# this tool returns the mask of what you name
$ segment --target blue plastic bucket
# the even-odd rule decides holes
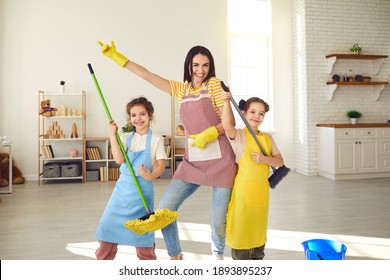
[[[313,239],[309,240],[303,242],[302,244],[304,248],[304,252],[305,254],[306,260],[345,260],[345,254],[347,249],[346,245],[336,241],[324,239]]]

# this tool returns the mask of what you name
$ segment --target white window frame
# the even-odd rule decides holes
[[[267,102],[270,106],[270,110],[259,130],[268,131],[272,131],[274,127],[272,110],[273,106],[272,67],[271,9],[269,0],[228,0],[228,71],[229,85],[232,91],[233,96],[237,103],[242,99],[246,100],[251,97],[257,96]],[[246,127],[236,111],[234,109],[237,127]],[[262,52],[257,55],[254,50],[262,48]],[[259,13],[263,16],[259,18]],[[255,9],[263,9],[260,11]]]

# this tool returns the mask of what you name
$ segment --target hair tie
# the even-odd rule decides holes
[[[241,99],[239,102],[239,108],[241,111],[245,110],[245,106],[246,102],[244,99]]]

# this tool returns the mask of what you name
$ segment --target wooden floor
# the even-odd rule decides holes
[[[340,181],[334,181],[317,176],[307,176],[291,172],[275,190],[271,190],[271,201],[268,237],[265,260],[305,260],[301,242],[309,239],[322,238],[340,241],[347,246],[346,259],[352,260],[357,259],[390,259],[390,178]],[[60,184],[47,184],[39,185],[35,182],[28,182],[23,185],[14,185],[13,194],[1,195],[0,210],[0,260],[75,260],[94,259],[94,251],[97,247],[95,231],[103,210],[114,187],[114,183]],[[189,260],[210,258],[210,232],[209,228],[210,188],[203,187],[186,201],[179,212],[180,235],[185,258]],[[160,230],[156,234],[156,246],[159,259],[168,259]],[[133,247],[120,246],[117,259],[135,259]],[[156,181],[156,203],[170,181],[166,179]],[[226,258],[230,259],[230,249],[226,248]]]

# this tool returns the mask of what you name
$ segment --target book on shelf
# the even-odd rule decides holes
[[[94,150],[96,157],[97,160],[101,160],[101,157],[100,152],[98,148],[99,147],[94,147]]]
[[[45,151],[44,145],[41,145],[40,147],[41,155],[43,159],[47,159],[48,157],[48,156]]]
[[[165,145],[164,149],[166,154],[169,159],[171,151],[171,146],[169,145]]]
[[[45,152],[47,156],[48,159],[51,159],[52,157],[50,150],[48,146],[49,145],[44,145]]]
[[[88,147],[87,150],[87,151],[89,155],[89,159],[91,160],[95,160],[96,159],[93,152],[93,148],[92,147]]]
[[[120,175],[119,168],[120,167],[111,167],[107,170],[109,170],[108,176],[108,180],[111,181],[115,181],[119,179],[119,173]]]
[[[90,147],[89,149],[90,149],[92,157],[93,160],[97,160],[98,159],[97,156],[96,152],[94,147]]]
[[[94,159],[93,158],[92,153],[91,155],[91,151],[89,147],[87,147],[86,150],[87,159],[90,160]]]
[[[53,149],[51,145],[41,145],[41,149],[42,157],[45,159],[50,159],[54,158],[54,154]]]
[[[110,145],[108,149],[109,151],[109,159],[113,159],[113,155],[111,146]]]
[[[53,145],[48,145],[50,153],[50,155],[51,157],[49,158],[55,158],[54,153],[52,146]]]
[[[104,181],[104,167],[99,167],[99,173],[100,177],[99,175],[100,181]]]
[[[100,180],[101,181],[107,181],[106,174],[106,167],[102,166],[100,168],[99,166]]]
[[[96,160],[97,159],[94,151],[93,147],[89,147],[87,148],[89,151],[91,156],[90,157],[91,160]]]
[[[85,148],[86,160],[90,160],[90,156],[88,147]]]
[[[101,157],[100,152],[98,148],[99,147],[87,147],[86,150],[87,156],[89,160],[101,160]]]

